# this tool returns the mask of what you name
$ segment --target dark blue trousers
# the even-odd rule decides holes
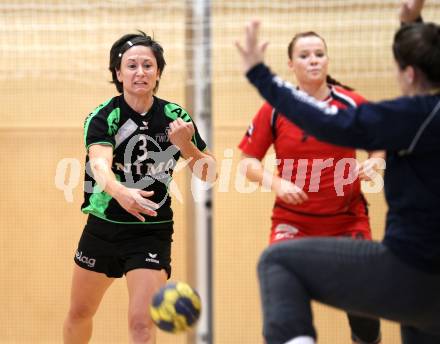
[[[263,332],[267,344],[282,344],[300,335],[308,335],[316,338],[316,332],[312,323],[311,299],[343,310],[348,313],[366,317],[387,319],[401,323],[402,344],[440,344],[440,275],[427,273],[411,267],[401,261],[381,243],[340,238],[306,238],[288,241],[272,245],[263,252],[258,267],[261,292],[264,325]]]

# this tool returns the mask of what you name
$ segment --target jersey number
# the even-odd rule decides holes
[[[143,161],[147,159],[148,152],[147,149],[147,139],[145,135],[139,135],[139,140],[141,143],[140,147],[139,145],[139,150],[142,151],[142,155],[138,155],[137,157],[137,161]]]

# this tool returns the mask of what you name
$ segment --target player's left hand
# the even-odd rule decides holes
[[[359,165],[358,170],[358,175],[360,180],[363,181],[372,181],[374,177],[375,177],[379,170],[379,167],[376,162],[376,159],[368,159]]]
[[[418,19],[421,15],[422,10],[425,0],[403,0],[401,4],[401,6],[399,10],[399,20],[403,23],[409,23],[413,22]]]
[[[190,143],[193,136],[195,132],[194,126],[192,122],[184,122],[181,118],[177,118],[176,120],[170,123],[170,130],[168,134],[171,143],[178,147],[181,150]]]

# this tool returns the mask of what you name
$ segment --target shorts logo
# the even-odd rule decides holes
[[[83,256],[82,251],[78,251],[77,249],[75,256],[76,259],[80,262],[85,264],[89,267],[91,268],[95,266],[96,260],[95,258],[90,258],[86,256]]]
[[[150,262],[158,264],[160,263],[158,259],[154,259],[157,257],[157,253],[154,254],[149,252],[148,255],[148,256],[145,260],[146,262]]]
[[[295,235],[300,231],[295,227],[287,224],[278,224],[275,229],[275,235],[274,240],[294,239]]]

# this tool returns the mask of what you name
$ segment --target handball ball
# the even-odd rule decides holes
[[[187,284],[183,282],[171,282],[162,287],[154,296],[150,308],[151,317],[155,324],[161,329],[167,332],[176,333],[184,331],[193,326],[197,321],[200,315],[201,309],[201,301],[197,292]]]

